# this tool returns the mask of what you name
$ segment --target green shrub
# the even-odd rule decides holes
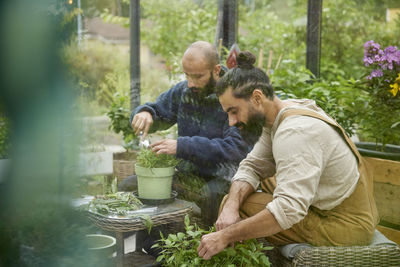
[[[127,94],[130,90],[129,86],[130,84],[129,79],[130,81],[129,71],[114,70],[114,71],[107,73],[102,81],[100,82],[98,90],[96,92],[96,98],[99,104],[106,107],[110,107],[114,103],[114,99],[116,94],[123,95]],[[126,102],[129,103],[129,101]]]
[[[395,37],[400,29],[400,23],[394,24],[388,24],[385,20],[385,8],[389,6],[396,6],[392,0],[382,1],[367,0],[363,1],[356,1],[336,0],[338,1],[323,1],[321,41],[321,78],[330,81],[334,81],[340,76],[347,78],[359,78],[363,73],[363,67],[359,64],[362,53],[359,48],[368,40],[374,39],[385,45],[390,44],[400,46],[399,38]],[[263,58],[263,65],[266,70],[269,52],[273,50],[272,69],[276,65],[279,55],[283,55],[283,60],[290,60],[295,62],[293,70],[297,71],[298,66],[305,66],[307,13],[307,1],[275,1],[263,0],[257,2],[254,7],[243,4],[239,5],[239,47],[243,50],[249,50],[258,55],[260,49],[264,47]]]
[[[153,246],[161,248],[161,254],[156,260],[166,266],[221,266],[237,267],[244,266],[270,266],[270,263],[264,251],[272,249],[271,247],[264,247],[263,243],[258,242],[254,239],[236,243],[234,247],[228,247],[208,260],[204,260],[198,256],[197,249],[200,243],[202,236],[215,231],[214,227],[207,231],[200,228],[196,225],[190,225],[189,217],[186,214],[185,221],[185,227],[186,233],[180,232],[176,234],[170,234],[166,237],[162,236],[161,240]]]
[[[180,61],[184,52],[188,45],[197,40],[214,41],[215,29],[217,14],[217,5],[215,1],[207,0],[199,2],[191,0],[169,1],[148,0],[146,1],[141,1],[141,16],[142,20],[141,35],[141,40],[150,48],[153,53],[162,56],[169,71],[170,78],[173,78],[175,74],[181,73],[180,66]],[[119,24],[129,28],[129,18],[113,16],[107,9],[101,16],[105,21]]]
[[[293,9],[293,4],[287,3],[287,5],[275,7],[271,5],[271,1],[263,0],[255,8],[244,5],[239,5],[239,24],[240,28],[238,40],[240,49],[252,51],[255,55],[259,55],[261,48],[263,48],[263,58],[262,67],[267,70],[269,51],[273,51],[271,64],[271,68],[274,69],[278,62],[280,54],[284,60],[290,60],[295,61],[297,66],[305,64],[305,53],[306,49],[304,36],[306,32],[305,21],[297,18],[301,18],[299,14],[295,13]],[[289,12],[291,16],[286,16],[281,12]],[[279,6],[283,2],[274,4]]]
[[[78,85],[78,90],[76,93],[79,95],[83,95],[91,100],[96,98],[96,93],[99,89],[101,84],[108,73],[117,72],[125,72],[129,74],[129,54],[119,53],[118,46],[104,44],[98,41],[85,41],[80,48],[76,44],[72,43],[64,47],[63,52],[64,61],[68,67],[71,80]]]
[[[272,79],[277,95],[283,99],[288,98],[305,98],[315,100],[317,104],[321,108],[332,117],[343,127],[347,134],[351,136],[355,133],[359,115],[363,112],[362,108],[365,104],[366,99],[366,95],[359,89],[362,85],[361,81],[352,79],[348,80],[339,77],[336,81],[318,80],[311,83],[313,76],[305,67],[299,67],[296,71],[292,71],[292,62],[285,62],[281,68],[274,72]]]
[[[9,157],[9,151],[11,147],[10,138],[10,123],[6,116],[0,113],[0,159],[4,159]]]

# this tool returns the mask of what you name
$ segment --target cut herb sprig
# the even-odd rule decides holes
[[[89,206],[89,209],[95,212],[102,214],[111,214],[126,215],[130,211],[134,211],[140,209],[143,205],[141,201],[135,197],[132,193],[128,192],[117,192],[117,193],[98,196],[92,200]]]
[[[161,154],[158,155],[150,149],[142,148],[139,152],[137,156],[137,160],[136,164],[139,166],[147,168],[158,168],[171,167],[176,166],[179,162],[179,160],[174,156],[173,155]]]

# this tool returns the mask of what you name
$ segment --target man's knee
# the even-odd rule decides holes
[[[266,208],[266,205],[273,200],[273,196],[270,194],[263,192],[256,192],[252,194],[245,200],[240,209],[240,214],[242,218],[246,218],[254,215]],[[229,195],[227,195],[229,194],[225,195],[221,202],[219,209],[220,214],[222,210]]]
[[[273,196],[271,194],[263,192],[256,192],[252,194],[243,202],[243,203],[240,209],[240,213],[242,217],[250,217],[265,209],[267,204],[273,200]]]

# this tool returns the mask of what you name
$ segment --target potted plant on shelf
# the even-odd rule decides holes
[[[129,121],[130,111],[127,107],[128,99],[128,95],[121,95],[120,93],[116,93],[113,98],[110,108],[107,114],[111,121],[109,128],[118,134],[122,133],[124,142],[123,147],[127,150],[124,152],[114,153],[113,158],[113,163],[114,173],[117,178],[119,182],[125,178],[135,173],[134,164],[136,159],[139,141],[138,137],[136,137],[132,128]]]
[[[393,46],[389,46],[382,50],[379,44],[372,41],[367,41],[364,46],[364,65],[369,68],[364,85],[362,88],[365,92],[366,102],[362,112],[360,112],[359,125],[359,134],[368,141],[355,143],[362,155],[400,161],[400,50]]]
[[[162,154],[158,155],[150,149],[142,148],[137,155],[137,160],[135,166],[136,173],[138,180],[138,192],[139,198],[144,199],[152,200],[167,199],[171,197],[172,178],[175,172],[175,167],[179,162],[173,155]]]
[[[380,224],[377,229],[394,241],[400,244],[400,213],[397,205],[391,205],[397,202],[400,194],[400,93],[400,50],[393,46],[389,46],[382,50],[379,44],[372,41],[365,42],[364,60],[365,66],[369,68],[369,72],[363,85],[364,96],[366,101],[359,114],[358,131],[360,138],[365,140],[356,144],[361,155],[365,156],[367,166],[372,170],[374,182],[374,196],[380,216]]]

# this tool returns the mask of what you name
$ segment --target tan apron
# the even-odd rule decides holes
[[[374,230],[379,221],[377,209],[373,196],[373,182],[372,173],[366,167],[364,159],[362,158],[354,144],[339,125],[328,120],[316,112],[296,109],[287,111],[282,114],[278,126],[286,117],[294,115],[301,115],[313,117],[324,121],[334,127],[342,136],[357,158],[359,163],[358,168],[360,175],[359,180],[354,192],[346,199],[342,203],[331,210],[321,210],[312,206],[309,209],[307,214],[304,219],[290,228],[272,236],[266,237],[267,240],[276,245],[283,245],[293,243],[309,243],[316,246],[338,246],[367,245],[371,242]],[[275,177],[264,179],[261,183],[262,192],[256,192],[250,195],[244,202],[240,210],[240,214],[243,219],[252,216],[266,208],[266,205],[273,199],[272,194],[276,184]]]

